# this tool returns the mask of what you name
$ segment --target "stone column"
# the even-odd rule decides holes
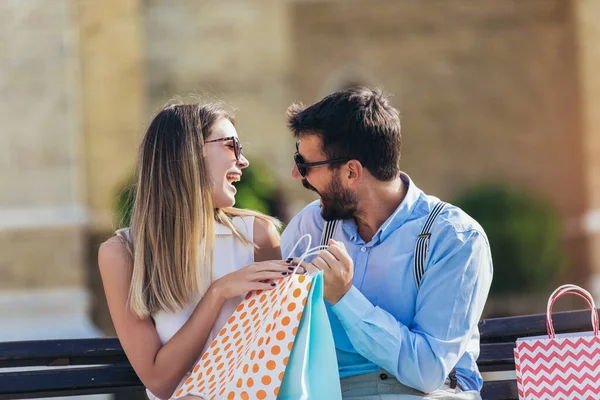
[[[0,327],[0,340],[15,340],[96,336],[100,334],[85,315],[89,304],[85,281],[83,250],[83,235],[89,220],[85,195],[85,175],[82,166],[82,143],[80,114],[79,57],[77,45],[77,29],[70,0],[31,0],[0,2],[0,117],[2,123],[0,137]]]
[[[586,166],[585,170],[587,183],[587,198],[588,210],[583,220],[583,228],[587,233],[589,245],[590,279],[588,286],[596,299],[600,302],[600,76],[598,72],[600,68],[600,22],[600,2],[593,0],[574,0],[575,22],[578,38],[579,68],[584,139],[583,141]]]
[[[86,176],[85,201],[91,219],[85,236],[86,264],[88,271],[88,284],[95,300],[92,311],[93,321],[107,334],[114,334],[97,266],[97,251],[100,243],[112,235],[117,223],[115,212],[115,198],[134,172],[137,147],[147,123],[145,116],[145,86],[142,17],[142,0],[71,0],[77,10],[79,30],[79,46],[81,67],[82,119],[82,135],[85,139],[83,168]]]
[[[146,125],[144,114],[144,78],[141,17],[141,0],[72,0],[77,6],[80,31],[79,42],[81,69],[83,132],[85,139],[86,203],[89,207],[92,231],[109,232],[114,226],[114,200],[121,186],[133,172],[137,146]]]

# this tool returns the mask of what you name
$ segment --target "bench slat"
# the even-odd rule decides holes
[[[482,320],[479,324],[481,336],[481,343],[515,342],[517,338],[532,336],[546,335],[546,318],[545,314],[533,315]],[[575,311],[554,313],[553,318],[556,333],[566,333],[592,330],[590,310]]]
[[[99,339],[54,340],[42,341],[14,342],[0,343],[0,368],[7,367],[81,365],[106,364],[113,364],[128,363],[127,359],[119,342],[116,338],[103,338]],[[514,362],[508,363],[513,357],[514,342],[507,343],[482,343],[478,364],[485,365],[506,364],[510,369],[514,369]]]
[[[0,367],[50,366],[57,365],[83,365],[106,364],[119,364],[128,362],[118,338],[94,338],[92,339],[50,340],[38,341],[8,342],[0,343]]]
[[[518,400],[518,395],[517,384],[515,380],[508,380],[504,381],[485,382],[481,392],[482,399],[489,400]]]
[[[513,350],[515,346],[513,342],[508,343],[504,343],[482,344],[480,350],[480,355],[477,361],[477,363],[481,372],[496,371],[506,371],[515,370],[514,354]]]
[[[121,365],[100,366],[84,368],[50,369],[43,370],[0,373],[0,399],[18,399],[63,396],[69,396],[104,393],[113,393],[143,389],[143,385],[130,365],[120,364]]]
[[[143,386],[129,365],[115,365],[84,368],[77,368],[54,370],[31,371],[15,372],[0,374],[0,400],[7,399],[19,399],[61,396],[88,395],[102,393],[114,393],[141,390]],[[485,382],[482,391],[482,398],[489,400],[507,400],[518,399],[516,381],[511,381]],[[27,388],[25,392],[22,388]]]

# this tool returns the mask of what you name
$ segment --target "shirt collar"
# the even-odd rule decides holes
[[[383,241],[388,237],[398,228],[404,223],[411,214],[421,194],[421,190],[417,187],[406,173],[401,172],[400,177],[404,183],[408,186],[407,192],[403,200],[391,216],[383,224],[376,233],[371,242]],[[354,220],[345,220],[343,226],[347,233],[355,240],[359,240],[356,224]]]
[[[413,182],[408,175],[402,172],[401,177],[402,181],[408,186],[407,192],[403,200],[395,211],[380,228],[380,240],[383,241],[392,233],[404,223],[411,214],[421,194],[420,190]]]

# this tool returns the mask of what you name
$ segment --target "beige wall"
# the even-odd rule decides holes
[[[260,160],[274,166],[273,171],[284,185],[291,186],[289,171],[292,165],[293,141],[286,128],[284,114],[292,99],[289,89],[290,53],[290,10],[287,2],[276,0],[245,1],[237,0],[224,2],[210,1],[179,1],[159,0],[145,3],[146,63],[148,72],[149,114],[155,113],[157,108],[175,95],[197,95],[202,101],[223,100],[237,109],[236,114],[238,130],[251,163]]]
[[[393,95],[392,102],[401,110],[403,126],[403,166],[425,190],[445,197],[453,195],[462,188],[480,180],[490,178],[507,179],[549,195],[565,216],[581,213],[583,205],[578,194],[583,188],[579,121],[577,111],[578,96],[575,42],[568,3],[561,0],[501,1],[489,0],[471,3],[438,0],[426,2],[381,1],[376,8],[372,3],[354,2],[298,2],[294,19],[295,37],[294,89],[301,99],[310,103],[332,89],[330,82],[340,82],[346,66],[350,80],[380,84]]]
[[[0,7],[0,110],[0,261],[0,289],[14,289],[81,285],[83,281],[80,235],[86,220],[81,150],[78,68],[79,57],[73,11],[68,0],[53,0],[50,7],[47,1],[34,0],[25,2],[1,2]]]
[[[376,3],[319,1],[297,2],[293,19],[294,70],[292,79],[294,91],[303,101],[312,102],[348,81],[382,85],[393,95],[392,101],[401,110],[403,126],[403,167],[425,191],[449,199],[464,188],[483,180],[507,181],[549,197],[564,218],[568,243],[572,254],[575,280],[583,278],[591,268],[600,270],[599,242],[590,246],[589,233],[581,223],[589,211],[597,208],[600,195],[596,170],[599,136],[597,78],[600,62],[597,56],[599,2],[554,0],[455,2],[436,0],[425,2],[380,1]],[[587,114],[582,124],[582,103]],[[580,17],[576,18],[574,6],[579,7]]]
[[[54,227],[20,230],[0,231],[0,293],[5,289],[9,290],[22,289],[40,289],[76,287],[83,287],[86,283],[86,274],[83,263],[84,242],[83,241],[84,229],[76,227]]]

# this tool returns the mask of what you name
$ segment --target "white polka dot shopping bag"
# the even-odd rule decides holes
[[[194,367],[191,376],[175,391],[175,399],[190,394],[206,399],[315,399],[342,400],[333,338],[323,299],[322,272],[310,275],[293,274],[281,279],[274,290],[249,292],[225,325]],[[307,250],[303,258],[310,254]]]

